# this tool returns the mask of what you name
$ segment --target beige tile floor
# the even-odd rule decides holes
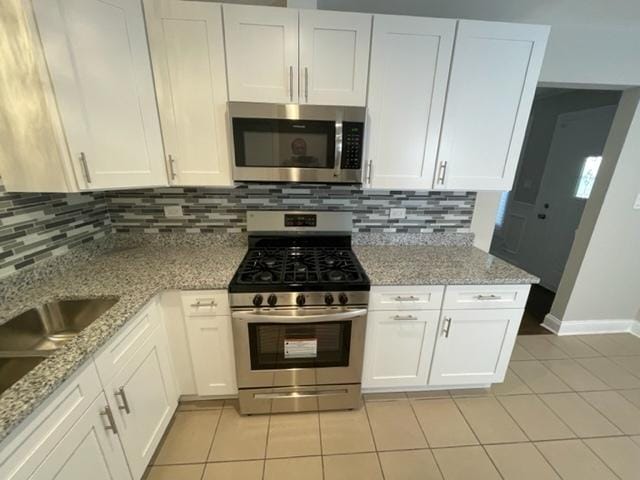
[[[146,480],[289,480],[353,480],[474,479],[537,480],[554,479],[577,480],[640,479],[640,339],[631,335],[613,334],[572,337],[538,336],[519,337],[505,382],[486,390],[419,392],[365,395],[364,408],[354,411],[248,416],[238,416],[234,401],[214,400],[181,404],[147,474]]]

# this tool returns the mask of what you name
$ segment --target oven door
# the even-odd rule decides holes
[[[309,307],[237,311],[232,314],[238,388],[274,387],[343,384],[361,383],[366,317],[367,309],[338,307],[328,308],[313,308]]]

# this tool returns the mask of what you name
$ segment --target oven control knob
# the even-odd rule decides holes
[[[301,307],[304,306],[304,305],[306,301],[305,297],[303,294],[299,294],[296,298],[296,301],[297,305]]]
[[[260,294],[256,294],[254,297],[252,302],[254,306],[259,307],[263,302],[263,296]]]
[[[332,305],[334,302],[334,298],[332,294],[331,293],[327,293],[324,298],[325,304],[328,305]]]
[[[276,305],[277,301],[277,296],[274,294],[270,294],[267,300],[268,304],[272,307]]]
[[[348,303],[348,298],[346,294],[342,293],[339,296],[339,301],[341,305],[344,305]]]

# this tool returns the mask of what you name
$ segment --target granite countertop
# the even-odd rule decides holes
[[[72,252],[56,260],[58,267],[45,275],[33,274],[16,276],[0,283],[0,324],[18,314],[41,303],[57,299],[118,296],[118,302],[71,341],[45,360],[0,396],[0,441],[4,438],[127,322],[132,318],[158,293],[164,290],[187,290],[226,289],[246,250],[246,240],[238,236],[233,242],[209,237],[206,242],[142,243],[111,243],[106,247],[85,257]],[[374,285],[445,284],[494,284],[535,283],[538,279],[478,249],[468,246],[443,246],[357,245],[353,248]]]
[[[420,246],[416,245],[398,246],[393,245],[357,246],[352,247],[369,277],[372,285],[422,285],[525,284],[537,283],[539,279],[523,270],[477,248],[469,246]]]

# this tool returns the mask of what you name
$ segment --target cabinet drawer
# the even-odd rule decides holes
[[[127,325],[94,356],[96,366],[101,380],[104,385],[108,384],[116,373],[125,365],[145,341],[157,325],[159,321],[159,315],[155,298],[149,305],[144,308],[140,314]]]
[[[444,290],[444,286],[388,286],[384,287],[371,287],[369,308],[374,311],[379,310],[439,310],[441,307],[442,298]]]
[[[181,296],[182,305],[185,316],[200,316],[223,315],[230,315],[228,297],[228,293],[225,289],[218,291],[199,291],[182,293]]]
[[[486,285],[468,286],[447,286],[444,298],[443,309],[489,309],[512,308],[517,309],[524,308],[527,300],[528,295],[531,285]]]
[[[99,394],[102,388],[93,362],[89,361],[79,372],[64,383],[6,439],[0,443],[0,478],[14,480],[31,478],[34,471],[38,466],[49,454],[87,409]]]

